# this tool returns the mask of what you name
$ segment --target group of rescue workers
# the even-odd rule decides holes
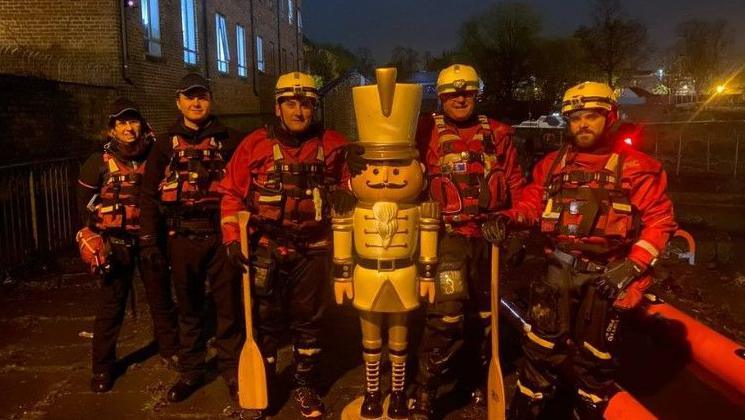
[[[108,120],[108,143],[82,165],[78,188],[83,227],[76,237],[83,257],[102,278],[102,293],[94,324],[91,391],[109,392],[121,370],[117,364],[116,343],[136,268],[144,284],[159,352],[165,364],[180,373],[179,380],[167,391],[168,402],[182,402],[205,383],[207,341],[213,333],[217,365],[235,401],[238,393],[237,362],[245,338],[240,275],[244,269],[251,272],[255,337],[264,359],[269,387],[275,384],[277,355],[283,333],[289,329],[292,339],[294,379],[293,397],[302,416],[317,419],[326,413],[319,391],[320,332],[324,309],[333,295],[330,282],[350,267],[331,260],[331,214],[356,205],[349,186],[351,174],[366,164],[359,145],[313,120],[320,95],[311,76],[294,71],[278,77],[274,119],[241,140],[212,114],[213,97],[208,80],[195,73],[183,77],[176,90],[177,121],[158,141],[136,105],[122,97],[113,103]],[[576,391],[575,414],[578,418],[600,418],[614,388],[616,330],[625,313],[638,305],[651,280],[649,271],[676,227],[662,164],[642,153],[618,143],[615,134],[619,116],[613,88],[601,83],[585,82],[566,90],[561,107],[572,140],[538,162],[528,183],[518,162],[510,126],[475,113],[480,80],[473,67],[457,63],[441,71],[436,84],[442,112],[421,117],[415,138],[427,177],[426,199],[439,203],[441,211],[435,301],[427,305],[413,388],[406,408],[387,413],[393,418],[429,419],[434,417],[438,391],[466,340],[479,350],[479,366],[459,376],[473,378],[473,403],[484,404],[491,310],[489,261],[491,244],[502,244],[510,230],[536,228],[547,240],[545,276],[532,280],[522,347],[525,355],[509,414],[510,419],[536,418],[561,384],[572,383]],[[237,212],[250,210],[250,259],[241,252]],[[216,330],[211,333],[207,320],[210,299],[216,313]],[[467,335],[467,322],[479,325],[479,334]],[[254,410],[244,415],[260,419],[264,413]]]

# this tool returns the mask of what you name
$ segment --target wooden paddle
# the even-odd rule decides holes
[[[491,353],[491,359],[489,367],[488,380],[488,396],[487,400],[488,416],[489,420],[504,420],[506,416],[506,409],[505,392],[503,378],[499,356],[499,334],[498,330],[499,308],[499,295],[498,291],[499,273],[499,249],[497,245],[492,244],[491,249]]]
[[[251,409],[265,409],[268,405],[268,396],[265,367],[263,358],[258,346],[254,339],[253,334],[251,289],[250,272],[249,267],[245,267],[246,269],[242,277],[243,300],[245,319],[246,338],[241,352],[238,367],[238,385],[239,403],[242,408]],[[240,231],[241,250],[245,258],[249,259],[248,224],[251,213],[242,211],[237,214]]]

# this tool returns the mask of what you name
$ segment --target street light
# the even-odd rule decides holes
[[[716,92],[719,94],[723,93],[725,91],[726,87],[725,85],[718,85],[716,88]]]

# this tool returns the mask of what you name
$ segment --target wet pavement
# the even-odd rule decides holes
[[[136,313],[129,305],[119,341],[118,355],[127,372],[118,378],[112,391],[104,394],[94,394],[89,390],[91,345],[91,335],[98,292],[95,278],[83,272],[83,268],[70,259],[47,272],[2,288],[0,298],[0,406],[0,418],[105,419],[161,418],[180,419],[239,418],[239,411],[229,398],[227,388],[221,377],[212,370],[206,385],[181,404],[169,404],[165,399],[166,392],[179,376],[162,362],[153,344],[150,319],[141,282],[136,278]],[[323,359],[324,399],[330,419],[339,418],[343,407],[363,392],[363,379],[358,318],[350,306],[338,307],[331,305],[324,322],[326,352]],[[286,344],[279,353],[280,376],[272,400],[271,418],[285,420],[302,418],[290,398],[290,380],[288,367],[292,350]],[[468,400],[450,398],[447,419],[485,419],[485,412],[458,408]]]

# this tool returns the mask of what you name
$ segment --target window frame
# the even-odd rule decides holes
[[[159,0],[140,0],[140,5],[141,11],[140,16],[144,34],[144,50],[147,55],[158,57],[162,57],[162,44],[160,28],[160,21]]]
[[[236,54],[237,72],[239,77],[248,77],[248,64],[246,48],[246,32],[244,27],[240,24],[236,24]]]
[[[228,27],[227,22],[227,18],[219,12],[215,12],[215,23],[216,45],[216,63],[218,72],[224,74],[229,74],[230,68],[230,51]]]
[[[195,0],[181,0],[181,14],[182,36],[183,58],[184,63],[189,66],[194,66],[198,65],[199,59],[199,46],[197,16],[198,12]],[[191,13],[191,22],[188,22],[188,17],[184,12],[190,9]],[[189,45],[192,41],[194,45]],[[189,60],[193,57],[193,61]]]
[[[264,41],[262,35],[256,35],[256,68],[259,72],[264,73],[266,72],[266,60],[264,52]]]

